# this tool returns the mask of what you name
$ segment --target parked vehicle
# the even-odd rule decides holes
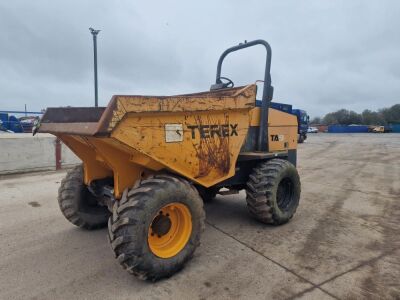
[[[123,268],[140,279],[155,280],[170,276],[181,269],[192,256],[200,241],[200,237],[205,225],[205,212],[203,208],[203,200],[211,199],[217,194],[237,193],[241,189],[246,189],[249,213],[260,222],[276,225],[287,223],[293,217],[300,200],[300,179],[296,168],[297,144],[295,140],[297,120],[294,115],[270,108],[273,91],[270,74],[271,47],[261,39],[228,48],[219,59],[215,84],[206,92],[173,96],[114,96],[107,107],[49,108],[34,131],[52,133],[60,139],[83,161],[83,165],[71,170],[61,183],[58,200],[62,213],[73,224],[90,230],[108,225],[108,235],[114,255]],[[268,57],[265,69],[264,92],[261,108],[255,107],[257,86],[252,84],[235,88],[233,81],[220,75],[222,63],[226,54],[255,45],[262,45],[266,47]]]
[[[2,127],[3,127],[8,130],[15,133],[19,133],[23,132],[23,129],[21,124],[19,120],[13,115],[9,116],[8,114],[1,113],[0,115],[0,119],[2,123]]]
[[[308,133],[318,133],[318,128],[314,127],[309,127],[307,130]]]
[[[42,112],[20,111],[0,111],[0,123],[2,128],[10,132],[17,133],[31,133],[35,120],[38,120]],[[23,114],[25,115],[21,117],[17,116]]]
[[[298,124],[298,141],[299,143],[303,143],[307,138],[307,132],[309,124],[309,117],[306,111],[305,110],[297,109],[293,109],[292,112],[292,114],[297,116]]]
[[[375,133],[384,133],[385,131],[385,130],[384,126],[376,126],[372,128],[372,132]]]

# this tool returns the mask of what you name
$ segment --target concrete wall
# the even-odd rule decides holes
[[[0,135],[0,174],[7,174],[46,170],[55,170],[56,166],[55,151],[55,137],[49,134],[38,134],[34,136],[31,134],[22,134],[24,133],[12,134],[5,133]],[[61,167],[68,167],[80,163],[80,160],[62,143],[61,150]]]

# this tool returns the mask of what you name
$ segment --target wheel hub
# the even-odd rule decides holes
[[[171,228],[172,223],[168,213],[165,216],[161,210],[159,214],[159,215],[155,217],[155,218],[152,223],[151,227],[152,233],[150,234],[159,236],[160,237],[168,233]]]
[[[189,240],[192,232],[192,222],[190,210],[185,204],[177,202],[172,202],[159,209],[148,228],[148,245],[153,254],[161,258],[169,258],[178,254],[185,246]]]

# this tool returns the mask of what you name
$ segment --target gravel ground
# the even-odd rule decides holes
[[[244,194],[221,197],[206,205],[207,225],[200,246],[191,262],[182,271],[171,278],[154,283],[139,281],[124,271],[114,259],[106,237],[106,230],[88,231],[81,230],[68,223],[60,213],[56,199],[58,187],[66,172],[51,172],[2,177],[0,181],[0,258],[0,299],[7,299],[233,299],[361,299],[400,299],[400,134],[315,134],[299,147],[298,166],[302,182],[302,197],[298,211],[290,223],[279,227],[266,226],[251,219],[246,210]]]

